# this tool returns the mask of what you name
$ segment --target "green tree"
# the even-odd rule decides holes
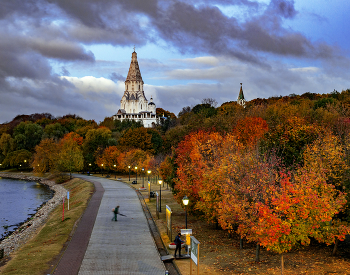
[[[116,144],[116,140],[112,139],[112,134],[111,130],[105,127],[101,127],[97,129],[91,129],[87,131],[85,139],[82,146],[83,150],[83,154],[85,159],[85,164],[86,168],[90,163],[95,163],[95,152],[99,147],[103,148],[103,149]]]
[[[29,121],[25,121],[27,122],[21,122],[18,126],[14,128],[13,138],[14,138],[17,144],[17,148],[20,149],[25,149],[29,151],[32,151],[35,147],[37,145],[40,143],[43,133],[43,131],[42,127],[36,124]]]
[[[45,127],[44,130],[43,138],[52,138],[56,140],[58,140],[62,138],[67,132],[66,128],[64,127],[59,123],[54,123],[56,124],[50,124]]]

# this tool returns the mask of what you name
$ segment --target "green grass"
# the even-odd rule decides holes
[[[63,185],[66,189],[70,191],[70,210],[67,212],[67,200],[65,204],[65,213],[63,222],[62,220],[62,204],[50,213],[50,217],[46,223],[35,236],[18,250],[11,255],[11,259],[5,266],[0,269],[0,274],[28,274],[32,275],[37,274],[46,274],[55,267],[51,263],[53,259],[59,255],[64,245],[69,239],[75,223],[81,217],[94,190],[93,184],[79,179],[73,179]]]

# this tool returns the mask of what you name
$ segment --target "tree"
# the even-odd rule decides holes
[[[35,147],[35,151],[33,160],[32,165],[34,172],[39,174],[43,174],[46,172],[54,170],[56,165],[57,156],[59,149],[57,143],[52,139],[45,139],[40,142],[40,144]]]
[[[247,146],[255,146],[257,143],[264,135],[268,130],[268,126],[266,122],[266,121],[259,117],[246,117],[245,119],[241,120],[239,120],[234,130],[234,133],[239,141],[244,145]]]
[[[32,153],[27,150],[23,149],[18,150],[14,151],[13,151],[7,154],[4,160],[3,161],[3,165],[6,166],[21,168],[23,168],[27,167],[32,157]]]
[[[39,144],[41,140],[43,134],[43,130],[42,127],[36,124],[29,121],[25,122],[21,122],[14,130],[13,137],[15,140],[17,144],[17,148],[20,149],[25,149],[29,151],[33,150],[35,146]]]
[[[70,133],[66,135],[60,142],[59,147],[59,152],[57,156],[57,164],[56,166],[59,171],[64,172],[69,172],[71,177],[72,171],[77,171],[81,170],[84,166],[84,160],[81,148],[80,149],[79,141],[81,141],[77,135],[78,134]]]
[[[4,156],[5,156],[9,153],[15,150],[16,145],[15,140],[11,137],[12,136],[6,133],[4,133],[1,135],[0,142],[0,153]]]
[[[67,130],[59,123],[53,123],[55,124],[50,124],[45,126],[44,131],[43,138],[52,138],[56,140],[58,140],[62,138],[67,132]]]
[[[97,129],[91,129],[87,131],[85,139],[82,146],[83,150],[83,154],[85,159],[85,164],[87,165],[90,163],[95,163],[95,151],[100,147],[103,149],[116,144],[111,144],[117,142],[114,140],[112,140],[112,134],[111,130],[105,127],[101,127]]]
[[[216,108],[218,104],[218,103],[215,99],[211,98],[205,98],[202,100],[202,104],[208,104],[212,107]]]
[[[137,128],[133,129],[131,128],[124,133],[122,137],[118,140],[118,144],[121,150],[127,150],[133,148],[138,148],[147,152],[151,154],[156,154],[162,149],[162,145],[163,141],[158,131],[152,129],[148,129],[141,127],[143,128]]]
[[[119,160],[118,160],[121,153],[117,147],[118,146],[108,146],[103,152],[103,153],[97,161],[98,165],[101,166],[101,164],[104,164],[105,169],[115,171],[115,172],[118,170],[124,170],[124,167],[120,167],[120,165]]]

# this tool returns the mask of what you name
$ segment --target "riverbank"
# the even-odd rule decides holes
[[[49,180],[45,178],[36,177],[31,175],[25,174],[0,173],[0,177],[5,178],[38,182],[41,184],[47,185],[50,189],[54,191],[54,196],[41,207],[30,219],[26,221],[13,232],[8,236],[0,242],[0,249],[4,249],[5,256],[9,255],[16,250],[22,245],[26,243],[45,222],[48,217],[50,212],[60,204],[62,200],[66,195],[67,190],[62,186],[57,184],[53,181]]]

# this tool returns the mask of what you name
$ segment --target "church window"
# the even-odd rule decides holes
[[[128,84],[127,86],[127,91],[128,89]]]
[[[139,86],[139,91],[140,89],[140,84]]]
[[[141,111],[142,109],[142,103],[141,105]]]

